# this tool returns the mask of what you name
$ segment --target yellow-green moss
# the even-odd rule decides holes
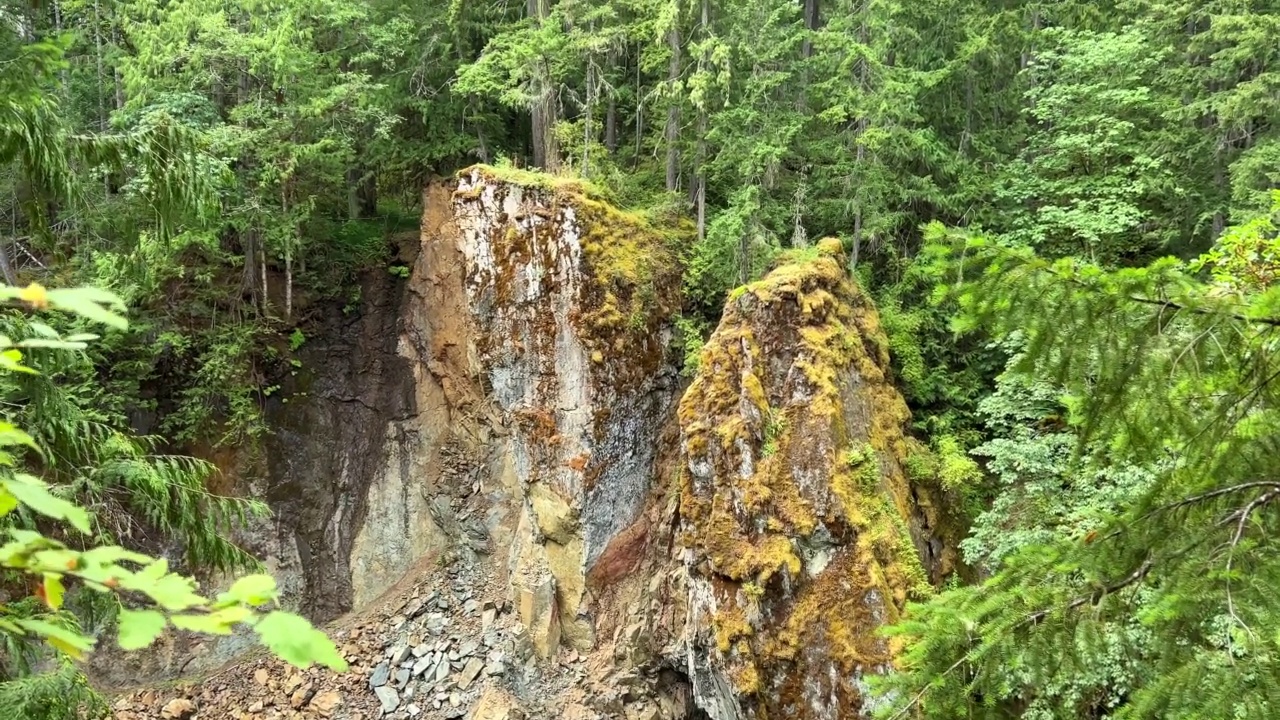
[[[732,608],[716,615],[713,619],[712,625],[718,649],[723,653],[728,653],[735,642],[740,638],[748,638],[753,634],[753,630],[743,610],[736,608]]]
[[[916,501],[902,465],[907,461],[909,412],[902,397],[888,382],[888,347],[873,306],[847,274],[841,242],[828,238],[809,250],[792,253],[763,279],[732,291],[721,323],[702,351],[698,373],[677,411],[688,456],[694,465],[711,468],[712,476],[683,486],[680,514],[688,529],[684,540],[703,553],[718,584],[716,628],[735,628],[746,617],[759,618],[750,636],[716,637],[731,678],[744,696],[760,691],[759,677],[770,677],[770,695],[757,701],[777,709],[799,701],[801,665],[814,661],[813,647],[847,673],[892,662],[894,649],[877,633],[877,626],[896,617],[910,595],[929,592],[927,577],[907,525]],[[830,561],[817,577],[806,575],[797,549],[822,521],[839,543]],[[857,714],[857,688],[846,682],[838,693],[842,711]]]
[[[581,178],[567,175],[559,175],[538,171],[533,171],[508,165],[487,165],[479,164],[460,170],[455,175],[460,178],[469,177],[475,172],[486,181],[518,186],[526,188],[567,192],[585,197],[604,198],[606,194],[601,188]]]

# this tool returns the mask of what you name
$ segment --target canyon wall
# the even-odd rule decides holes
[[[848,277],[838,241],[828,240],[733,293],[691,379],[679,377],[673,333],[681,305],[679,251],[690,242],[688,228],[616,210],[584,184],[518,171],[474,168],[425,190],[422,234],[398,250],[408,278],[382,273],[365,277],[359,306],[313,318],[297,371],[267,405],[273,432],[256,475],[239,462],[222,462],[246,491],[269,500],[276,517],[244,534],[245,544],[265,557],[296,605],[318,620],[389,607],[376,651],[411,641],[404,606],[424,607],[424,587],[453,581],[458,597],[494,598],[484,629],[509,628],[513,641],[489,663],[522,669],[495,673],[460,701],[464,707],[499,690],[514,712],[550,701],[581,709],[581,718],[859,718],[870,711],[864,678],[889,668],[896,651],[876,630],[953,570],[954,552],[944,538],[943,500],[931,482],[907,475],[909,412],[889,378],[887,345],[872,304]],[[172,644],[153,675],[211,668],[241,648],[243,640]],[[439,622],[467,624],[477,608],[445,604]],[[438,702],[422,717],[458,717]],[[415,697],[410,681],[396,703]]]

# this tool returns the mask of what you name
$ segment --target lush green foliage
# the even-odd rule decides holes
[[[0,380],[6,418],[44,453],[12,465],[92,510],[95,537],[124,544],[154,534],[182,544],[193,567],[249,566],[227,531],[261,506],[206,494],[208,466],[174,452],[192,444],[252,447],[267,433],[261,406],[310,333],[309,319],[335,305],[357,313],[361,272],[407,274],[391,255],[387,234],[415,226],[422,183],[479,160],[581,175],[619,203],[694,218],[697,240],[684,249],[686,304],[677,339],[690,358],[714,322],[727,292],[824,235],[843,239],[851,269],[876,296],[918,432],[935,451],[915,471],[938,477],[967,501],[975,523],[964,553],[988,579],[918,609],[900,632],[917,638],[895,687],[900,710],[938,717],[1224,717],[1274,714],[1272,566],[1266,560],[1274,470],[1272,377],[1278,218],[1267,213],[1280,178],[1280,6],[1236,0],[1123,0],[1113,3],[860,0],[409,0],[283,0],[269,5],[243,0],[0,0],[0,269],[9,285],[106,287],[138,311],[134,322],[83,348],[44,348]],[[53,344],[89,330],[83,318],[5,314],[6,336]],[[964,256],[921,254],[922,245],[946,246],[944,225],[990,239],[966,244]],[[70,699],[76,686],[70,674],[37,681]],[[13,511],[13,528],[41,528],[38,513]],[[140,438],[129,427],[139,412],[158,417]],[[954,314],[969,322],[957,337],[949,324]]]
[[[982,404],[995,438],[978,449],[1005,486],[992,507],[979,519],[965,551],[993,574],[980,585],[952,590],[914,611],[896,631],[912,639],[901,673],[891,679],[898,715],[1146,718],[1269,717],[1275,712],[1280,609],[1273,588],[1280,575],[1274,548],[1280,428],[1280,286],[1258,281],[1277,260],[1273,220],[1261,219],[1228,231],[1214,251],[1192,264],[1167,258],[1142,268],[1107,270],[1076,258],[1047,261],[1026,251],[962,237],[951,262],[967,279],[945,288],[961,305],[960,329],[981,328],[1025,340],[996,392]]]
[[[195,580],[170,572],[167,561],[106,543],[89,512],[68,497],[80,484],[102,491],[120,485],[130,502],[150,504],[137,514],[163,531],[198,538],[217,529],[217,522],[201,527],[194,519],[206,507],[215,511],[227,502],[198,491],[201,477],[178,458],[150,458],[137,454],[137,441],[119,433],[103,437],[88,431],[69,440],[62,433],[78,433],[81,427],[43,428],[47,444],[8,419],[0,420],[0,528],[7,539],[0,547],[0,567],[37,585],[40,604],[0,604],[0,637],[6,650],[0,693],[6,712],[19,712],[19,717],[75,717],[101,706],[77,672],[60,658],[80,659],[95,643],[62,608],[69,588],[119,598],[117,643],[125,651],[148,647],[168,627],[204,633],[228,634],[241,625],[253,629],[267,646],[286,661],[305,667],[316,661],[338,670],[346,664],[331,641],[299,616],[278,610],[260,611],[277,598],[275,581],[268,575],[244,575],[214,600],[200,595]],[[115,327],[125,328],[118,298],[99,290],[47,290],[34,283],[24,289],[0,286],[0,300],[20,300],[36,310],[55,309]],[[0,364],[5,374],[37,374],[23,359],[27,352],[82,349],[97,336],[82,334],[63,337],[44,324],[31,323],[35,337],[16,340],[0,335]],[[53,486],[25,471],[29,454],[37,455],[47,467],[78,458],[84,465],[73,464],[73,474],[101,473],[80,483]],[[32,674],[44,659],[39,642],[59,653],[53,672]],[[42,419],[44,404],[27,403],[31,418]],[[195,486],[167,487],[193,473]],[[174,500],[202,506],[173,509]],[[165,525],[177,516],[186,526]],[[66,455],[59,457],[57,448],[69,448]]]

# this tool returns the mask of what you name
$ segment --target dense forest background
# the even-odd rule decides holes
[[[1275,443],[1276,213],[1280,166],[1280,4],[1264,0],[1001,1],[791,0],[274,0],[0,0],[0,268],[7,282],[107,287],[134,309],[132,325],[84,351],[42,358],[45,380],[5,379],[5,401],[66,472],[123,463],[85,486],[97,504],[136,513],[184,538],[197,565],[250,566],[219,530],[257,505],[225,501],[204,518],[171,487],[197,489],[210,468],[176,456],[157,462],[146,449],[195,443],[251,445],[265,430],[259,410],[320,302],[355,303],[360,271],[398,272],[387,235],[415,229],[422,185],[478,161],[580,176],[619,205],[655,215],[691,217],[681,338],[692,364],[729,290],[826,235],[843,239],[852,271],[874,293],[889,332],[897,375],[933,454],[920,463],[962,501],[974,524],[964,555],[984,584],[956,587],[921,608],[899,632],[917,640],[904,672],[887,683],[892,712],[940,717],[1266,717],[1279,706],[1277,601],[1267,593],[1280,568],[1266,558],[1277,488]],[[159,417],[158,438],[138,438],[129,430],[140,413]],[[91,428],[96,442],[67,443],[67,428]]]

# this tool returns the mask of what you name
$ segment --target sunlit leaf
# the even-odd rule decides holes
[[[166,625],[166,620],[162,613],[154,610],[136,610],[122,609],[119,614],[119,625],[117,642],[121,648],[127,651],[140,649],[151,645],[163,631]]]
[[[53,646],[75,659],[80,659],[84,653],[92,649],[94,643],[91,638],[51,623],[36,619],[21,618],[14,621],[25,631],[40,636]]]
[[[44,575],[43,592],[45,602],[49,607],[55,610],[60,609],[62,605],[65,589],[58,574],[47,573]]]
[[[22,504],[36,512],[56,520],[65,520],[82,533],[88,534],[91,530],[88,513],[83,509],[71,502],[53,495],[44,482],[30,475],[19,474],[6,478],[0,478],[0,484]]]
[[[300,668],[307,668],[313,663],[318,663],[338,671],[343,671],[348,667],[334,644],[326,635],[312,626],[306,619],[288,612],[274,611],[260,620],[255,627],[264,645],[279,657]]]

